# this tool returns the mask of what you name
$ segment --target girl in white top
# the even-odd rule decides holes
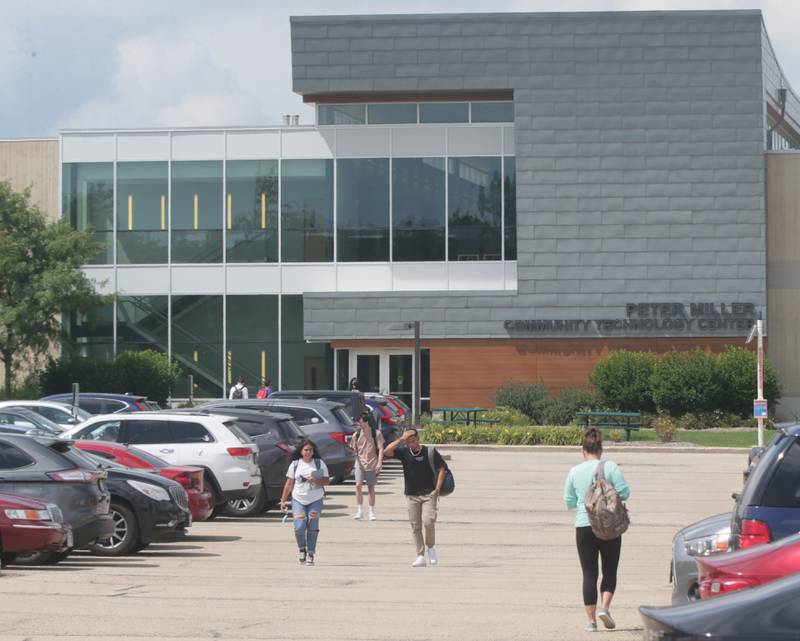
[[[295,450],[286,475],[287,479],[284,487],[280,504],[282,511],[286,511],[288,495],[291,493],[295,535],[300,555],[299,560],[301,564],[314,565],[316,546],[319,530],[319,520],[322,510],[325,491],[324,486],[330,482],[327,466],[320,458],[314,442],[305,439]]]

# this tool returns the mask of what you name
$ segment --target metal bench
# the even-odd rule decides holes
[[[639,431],[641,426],[640,421],[642,415],[638,412],[577,412],[575,416],[577,424],[586,428],[591,427],[595,427],[615,429],[621,429],[626,431],[626,440],[630,441],[630,433],[633,431]]]

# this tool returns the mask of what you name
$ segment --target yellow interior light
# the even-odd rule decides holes
[[[161,198],[161,230],[166,230],[166,197],[162,193]]]
[[[129,231],[133,229],[133,196],[128,194],[128,229]]]
[[[229,385],[232,384],[232,352],[228,350],[227,355],[227,381]]]
[[[227,199],[227,227],[229,230],[232,229],[232,194],[228,192]]]
[[[199,229],[199,213],[198,215],[199,207],[199,198],[198,194],[194,194],[194,228],[195,230]]]
[[[199,351],[195,350],[193,352],[193,360],[196,364],[198,361],[198,352]]]
[[[266,352],[262,350],[261,353],[261,382],[262,388],[265,384],[266,378]]]
[[[266,229],[266,193],[262,191],[261,198],[261,225],[262,229]]]

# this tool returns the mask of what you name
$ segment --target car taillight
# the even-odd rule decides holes
[[[184,472],[177,475],[172,478],[183,486],[183,487],[188,489],[192,487],[192,480],[189,474]]]
[[[88,483],[93,482],[99,478],[95,473],[77,468],[72,470],[66,470],[58,472],[50,472],[46,474],[53,480],[64,482],[69,482]]]
[[[755,519],[743,519],[741,525],[741,529],[739,537],[739,545],[740,549],[748,548],[771,542],[771,533],[769,527],[765,522]]]
[[[233,457],[249,457],[253,454],[253,450],[248,447],[228,447],[227,450],[228,454]]]
[[[706,579],[700,583],[699,588],[701,599],[707,599],[737,591],[757,586],[759,582],[753,579],[741,577],[725,577],[727,578]]]
[[[283,443],[277,443],[276,446],[283,451],[287,453],[291,453],[293,452],[293,448],[287,444]]]
[[[343,432],[333,432],[328,434],[329,436],[344,446],[348,446],[347,439],[347,435]]]
[[[134,406],[140,411],[149,411],[149,409],[145,404],[140,401],[134,401]]]

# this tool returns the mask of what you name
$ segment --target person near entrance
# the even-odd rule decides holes
[[[384,452],[384,457],[393,457],[398,459],[403,467],[405,486],[405,492],[409,517],[416,547],[417,555],[411,567],[424,567],[427,563],[438,565],[438,558],[435,548],[435,525],[438,513],[438,498],[445,479],[446,469],[445,463],[438,451],[434,450],[432,465],[429,458],[430,450],[421,444],[417,430],[412,428],[404,431],[401,437],[387,446]],[[425,554],[427,546],[427,562]]]
[[[229,399],[235,400],[244,399],[248,399],[248,390],[245,384],[245,380],[243,376],[239,376],[235,385],[230,388]]]
[[[349,389],[353,391],[360,391],[360,382],[358,378],[354,377],[350,379],[349,384]]]
[[[372,426],[370,422],[370,412],[364,411],[357,420],[357,431],[351,436],[351,447],[356,452],[355,471],[356,502],[357,506],[354,518],[358,520],[363,519],[363,494],[362,489],[366,482],[368,493],[368,517],[370,521],[376,520],[375,507],[375,487],[380,473],[384,455],[384,439],[380,430]]]

